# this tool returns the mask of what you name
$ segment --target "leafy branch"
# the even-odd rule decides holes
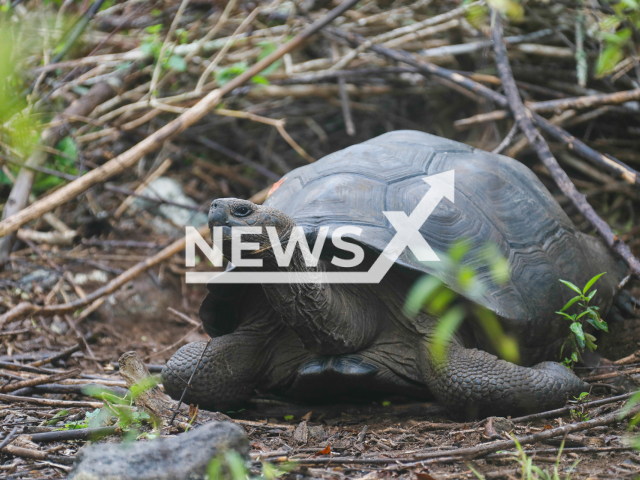
[[[597,347],[595,343],[596,339],[594,336],[584,331],[584,327],[585,323],[591,325],[597,330],[602,330],[608,333],[608,325],[601,317],[599,311],[599,307],[590,305],[590,302],[594,297],[598,290],[589,291],[595,284],[606,272],[597,275],[590,279],[582,290],[572,283],[565,280],[559,281],[578,294],[570,299],[560,311],[556,312],[568,321],[571,322],[570,327],[571,333],[563,345],[561,351],[561,357],[568,342],[571,347],[571,353],[570,357],[564,359],[562,363],[570,368],[577,362],[581,360],[585,347],[591,351],[595,351]],[[568,314],[567,310],[577,303],[581,308],[579,312],[572,314]]]

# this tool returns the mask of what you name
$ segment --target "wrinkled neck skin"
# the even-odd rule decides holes
[[[307,323],[313,319],[323,318],[326,314],[332,299],[331,284],[295,282],[297,283],[269,284],[263,284],[263,289],[271,306],[282,316],[285,323],[291,326]],[[319,260],[316,266],[307,266],[300,248],[297,244],[291,260],[287,266],[278,266],[274,251],[270,246],[262,251],[261,256],[263,263],[263,271],[271,271],[292,272],[297,274],[300,280],[311,277],[318,273],[326,270],[327,265],[323,260]],[[290,248],[288,244],[289,236],[295,225],[292,220],[291,227],[279,235],[283,250]]]

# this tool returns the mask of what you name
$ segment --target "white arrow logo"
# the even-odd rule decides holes
[[[299,283],[379,283],[401,255],[405,248],[409,248],[419,262],[441,261],[419,231],[444,197],[454,203],[454,169],[422,179],[431,187],[408,217],[403,211],[382,212],[397,232],[370,269],[366,272],[251,272],[186,272],[187,283]]]

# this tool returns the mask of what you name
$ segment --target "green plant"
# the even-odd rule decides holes
[[[434,359],[445,360],[446,348],[465,318],[473,317],[485,331],[496,350],[502,358],[515,363],[519,362],[519,353],[515,339],[505,334],[499,321],[494,313],[477,302],[473,305],[458,301],[460,296],[458,292],[464,293],[464,297],[473,300],[480,300],[485,290],[485,285],[474,268],[464,262],[465,257],[472,251],[472,245],[466,240],[460,240],[453,245],[446,254],[439,254],[449,285],[434,275],[426,275],[419,279],[412,288],[405,303],[404,312],[409,316],[415,316],[421,310],[438,319],[430,345],[431,353]],[[486,244],[475,253],[488,268],[488,273],[492,283],[501,284],[509,280],[509,266],[507,261],[495,245]]]
[[[49,426],[53,426],[57,424],[60,421],[65,418],[69,415],[69,410],[65,409],[58,411],[52,418],[46,421],[46,425]]]
[[[534,463],[535,458],[529,457],[523,449],[516,437],[512,435],[517,451],[512,454],[514,459],[521,467],[521,480],[561,480],[559,469],[560,460],[564,447],[564,441],[562,442],[552,471],[538,467]],[[563,480],[570,480],[572,472],[581,460],[576,460],[569,468]],[[470,464],[466,464],[478,479],[485,480],[485,477],[474,469]]]
[[[617,70],[617,66],[626,58],[630,61],[632,56],[637,55],[633,42],[633,30],[640,29],[640,5],[637,0],[622,0],[618,2],[608,2],[609,15],[603,15],[595,28],[594,36],[601,41],[603,47],[596,63],[596,76],[601,77]]]
[[[516,437],[512,436],[518,452],[513,455],[522,468],[522,473],[521,478],[524,480],[560,480],[559,465],[564,446],[564,440],[561,444],[552,473],[533,464],[533,458],[529,457],[523,449]],[[581,460],[576,460],[569,468],[567,473],[564,477],[564,480],[569,480],[571,477],[571,473],[580,461]]]
[[[291,470],[296,465],[291,463],[286,463],[275,465],[268,462],[262,462],[261,475],[257,476],[251,476],[246,464],[240,454],[232,450],[230,451],[224,451],[211,460],[207,468],[207,473],[205,478],[208,480],[220,480],[230,478],[233,480],[274,480]]]
[[[102,422],[98,419],[101,413],[101,409],[97,408],[91,412],[87,412],[83,420],[76,421],[66,422],[63,427],[58,430],[71,430],[89,428],[93,423],[98,422],[97,427]]]
[[[570,413],[572,420],[581,422],[590,420],[589,414],[584,411],[584,407],[582,405],[589,395],[589,392],[582,392],[578,397],[574,397],[574,399],[568,402],[577,406],[575,407],[580,407],[580,409],[574,409],[570,410]]]
[[[73,428],[90,428],[97,427],[108,421],[111,417],[115,417],[119,428],[125,432],[124,441],[131,441],[141,437],[154,438],[158,435],[160,424],[156,418],[151,417],[148,413],[133,406],[135,399],[158,383],[156,379],[152,377],[147,378],[130,387],[130,392],[122,398],[99,386],[88,386],[83,389],[84,394],[104,401],[104,408],[96,410],[87,415],[80,425]],[[153,433],[142,433],[141,430],[144,424],[150,424],[153,429]]]
[[[570,367],[580,360],[585,347],[591,351],[595,351],[597,347],[595,343],[596,338],[592,335],[584,331],[584,324],[586,323],[593,326],[597,330],[602,330],[608,333],[608,325],[600,316],[599,307],[588,305],[598,290],[589,291],[594,285],[606,272],[597,275],[590,279],[582,290],[572,283],[564,280],[559,281],[578,294],[570,299],[562,309],[557,313],[571,323],[570,326],[571,333],[563,345],[561,351],[561,356],[563,355],[565,347],[568,343],[571,347],[571,353],[569,357],[564,359],[562,363],[567,366]],[[567,310],[577,303],[581,307],[581,311],[568,315]]]

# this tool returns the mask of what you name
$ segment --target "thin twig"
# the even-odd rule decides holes
[[[196,85],[195,92],[200,92],[206,80],[222,59],[233,44],[237,36],[241,34],[253,21],[256,17],[260,10],[260,7],[256,7],[247,18],[243,21],[216,56],[206,68],[200,77]]]
[[[502,141],[491,153],[499,154],[507,147],[508,147],[519,129],[518,123],[516,122]]]
[[[199,366],[205,353],[211,342],[212,338],[209,338],[198,360],[186,386],[185,387],[169,423],[169,425],[173,425],[173,423],[179,411],[185,396],[188,388],[191,388],[191,384],[195,375],[199,368]]]

